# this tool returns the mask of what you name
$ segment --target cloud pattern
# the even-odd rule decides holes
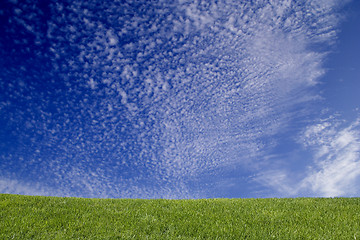
[[[350,197],[354,197],[360,194],[358,187],[360,183],[360,118],[349,124],[339,120],[338,117],[333,116],[321,120],[315,125],[308,126],[298,139],[299,147],[302,146],[306,150],[311,152],[311,160],[306,169],[299,179],[294,181],[292,178],[297,175],[292,169],[280,168],[265,171],[254,178],[257,181],[272,188],[279,195],[288,197],[295,196],[328,197],[346,196]]]
[[[321,66],[327,49],[335,40],[339,17],[336,10],[342,1],[239,1],[225,0],[213,1],[97,1],[75,1],[58,2],[8,1],[1,13],[3,21],[0,50],[2,70],[0,74],[0,121],[3,127],[0,131],[1,142],[0,149],[0,192],[89,197],[103,197],[180,198],[213,196],[211,185],[199,184],[208,176],[221,173],[234,166],[256,169],[263,164],[262,156],[264,149],[274,141],[273,137],[296,114],[295,107],[315,98],[311,90],[325,70]],[[309,174],[304,183],[315,182],[314,190],[321,190],[326,195],[340,190],[335,187],[325,190],[322,186],[334,168],[340,167],[341,160],[327,152],[317,158],[319,170]],[[338,140],[326,140],[322,148],[324,152],[333,144],[353,151],[353,155],[345,155],[350,164],[357,164],[355,158],[356,146],[347,141],[354,135],[350,127],[341,135],[332,134]],[[309,128],[310,139],[314,131]],[[338,185],[335,178],[332,185]]]
[[[321,196],[329,197],[346,195],[351,196],[356,196],[360,193],[358,188],[360,181],[360,125],[360,119],[358,119],[346,127],[341,127],[339,123],[335,121],[327,121],[307,128],[304,135],[304,142],[307,147],[315,148],[315,166],[311,167],[307,176],[301,183],[301,188],[309,188],[315,193]]]

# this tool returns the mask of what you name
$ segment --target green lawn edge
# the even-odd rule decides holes
[[[141,199],[95,199],[56,197],[28,196],[8,194],[0,194],[0,239],[360,239],[360,198],[279,198],[257,199],[197,199],[193,200]]]

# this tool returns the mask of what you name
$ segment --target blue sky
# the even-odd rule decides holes
[[[0,6],[0,170],[0,192],[34,195],[118,198],[305,197],[360,196],[360,132],[359,79],[360,1],[321,0],[285,1],[270,0],[248,1],[223,0],[201,1],[180,0],[176,1],[52,1],[6,0]]]

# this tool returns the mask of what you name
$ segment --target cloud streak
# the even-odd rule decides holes
[[[306,129],[304,143],[309,146],[317,149],[314,154],[315,160],[315,167],[309,171],[308,176],[302,181],[302,187],[309,188],[316,194],[327,197],[334,196],[355,196],[359,193],[358,186],[360,182],[360,128],[359,119],[346,127],[340,128],[334,124],[329,124],[329,122],[322,123]]]
[[[311,151],[311,159],[306,169],[297,180],[291,179],[291,175],[299,175],[289,169],[278,168],[273,170],[267,171],[255,178],[258,181],[269,186],[283,196],[306,196],[325,197],[356,196],[359,194],[360,172],[359,168],[360,164],[360,118],[346,126],[340,123],[336,118],[331,118],[324,120],[317,124],[307,127],[300,138],[299,143],[305,147],[305,149]]]

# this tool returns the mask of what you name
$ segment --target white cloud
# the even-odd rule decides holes
[[[40,195],[45,196],[49,194],[49,191],[47,191],[43,189],[38,185],[40,184],[29,183],[25,183],[21,181],[19,181],[15,179],[11,179],[3,177],[0,177],[0,193],[16,194],[29,195]]]
[[[329,122],[324,123],[325,127],[309,128],[306,133],[311,137],[305,136],[304,142],[312,148],[316,148],[314,156],[315,158],[315,166],[310,171],[307,176],[303,181],[301,185],[306,188],[310,188],[313,192],[326,197],[333,196],[353,196],[360,193],[358,188],[360,181],[360,123],[358,119],[348,127],[342,128],[329,124]],[[317,141],[313,142],[315,137]]]
[[[256,177],[255,180],[270,187],[279,193],[284,196],[310,196],[325,197],[348,196],[357,196],[360,192],[358,187],[360,183],[360,118],[349,125],[344,127],[335,118],[330,118],[318,124],[307,127],[299,141],[312,153],[312,158],[306,172],[299,173],[296,169],[290,170],[279,168],[276,170],[266,171],[262,174]],[[294,180],[292,175],[301,176]]]

